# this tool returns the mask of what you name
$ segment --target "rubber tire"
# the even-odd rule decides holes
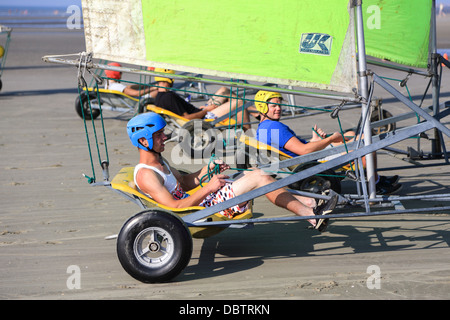
[[[387,124],[383,126],[375,128],[372,129],[372,135],[376,135],[393,131],[396,129],[396,124],[394,121],[393,123]],[[393,115],[388,111],[383,109],[382,112],[382,119],[379,119],[379,115],[377,111],[372,112],[371,117],[371,122],[375,122],[381,120],[387,119],[393,117]]]
[[[195,119],[189,121],[183,125],[180,131],[179,140],[180,145],[184,152],[192,158],[208,158],[214,153],[216,146],[216,134],[212,125],[200,119]],[[199,136],[202,141],[202,144],[199,148],[194,145],[196,137],[198,140]]]
[[[321,174],[311,176],[299,181],[289,185],[289,188],[296,190],[301,191],[316,193],[321,193],[327,189],[332,189],[337,193],[341,193],[341,183],[339,178],[334,176],[336,174],[334,170],[330,169],[319,173]],[[293,171],[293,173],[297,173],[304,170],[320,164],[319,162],[307,162],[296,167]],[[309,186],[316,181],[313,185],[313,190]],[[328,175],[326,176],[320,176],[322,175]]]
[[[130,218],[123,226],[118,236],[117,245],[117,255],[122,266],[129,275],[138,280],[145,283],[153,283],[169,281],[179,275],[189,262],[192,254],[193,246],[192,237],[188,229],[180,218],[171,213],[159,210],[149,209],[141,212]],[[168,234],[171,239],[171,254],[159,265],[152,265],[146,264],[136,255],[135,250],[138,244],[139,236],[153,228],[158,228]]]
[[[88,96],[84,93],[83,93],[77,97],[75,101],[75,109],[78,115],[83,119],[83,110],[84,112],[84,118],[87,120],[96,119],[100,114],[100,110],[98,109],[92,109],[92,117],[91,119],[91,114],[89,106],[89,101],[97,100],[97,95],[93,93],[89,93],[89,99],[88,101]]]
[[[250,162],[249,147],[245,144],[237,148],[234,157],[235,155],[235,160],[236,168],[241,169],[248,169],[250,166]]]
[[[138,114],[147,112],[146,106],[149,104],[154,104],[154,99],[150,97],[142,99],[139,103],[138,112]]]

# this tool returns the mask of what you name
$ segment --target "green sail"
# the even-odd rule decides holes
[[[431,10],[432,4],[432,0],[397,0],[393,1],[379,0],[364,0],[362,4],[364,23],[366,54],[375,57],[387,60],[404,65],[426,68],[428,63]]]

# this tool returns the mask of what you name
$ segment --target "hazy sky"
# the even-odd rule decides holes
[[[46,6],[61,7],[65,7],[73,4],[81,6],[81,0],[38,0],[40,1],[32,0],[0,0],[0,6],[6,6],[10,5],[15,6]],[[450,0],[436,0],[436,4],[438,5],[442,3],[450,5]]]
[[[33,0],[0,0],[0,6],[6,6],[10,5],[15,7],[18,6],[38,6],[59,7],[66,7],[72,5],[76,5],[81,6],[81,0],[37,0],[39,1]]]

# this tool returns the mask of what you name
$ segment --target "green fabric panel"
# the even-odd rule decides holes
[[[200,68],[247,75],[329,84],[336,67],[349,23],[348,0],[321,1],[317,0],[224,0],[220,1],[202,0],[172,0],[166,1],[142,0],[142,6],[145,36],[147,61]],[[302,33],[324,33],[332,36],[332,50],[329,56],[299,53],[300,41]]]
[[[364,31],[365,35],[366,54],[371,56],[388,60],[405,65],[426,68],[428,59],[429,36],[431,13],[431,0],[397,0],[393,1],[379,0],[363,0]]]

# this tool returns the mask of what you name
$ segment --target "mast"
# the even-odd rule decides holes
[[[430,45],[431,61],[430,65],[432,77],[432,96],[433,114],[434,116],[439,113],[439,98],[440,90],[439,86],[438,63],[437,47],[436,38],[436,5],[435,0],[432,0],[431,14],[430,29]],[[431,148],[432,148],[431,154],[433,158],[441,158],[441,136],[438,129],[434,128],[434,137]]]
[[[362,13],[362,0],[354,0],[353,4],[354,4],[356,12],[357,37],[358,65],[359,87],[361,97],[365,99],[366,101],[362,103],[362,119],[366,119],[363,129],[364,137],[364,145],[367,146],[372,144],[372,137],[370,125],[370,103],[368,100],[368,85],[367,72],[366,57],[364,37],[364,23]],[[375,177],[375,171],[374,158],[372,153],[366,154],[366,168],[369,191],[369,198],[376,198]]]

